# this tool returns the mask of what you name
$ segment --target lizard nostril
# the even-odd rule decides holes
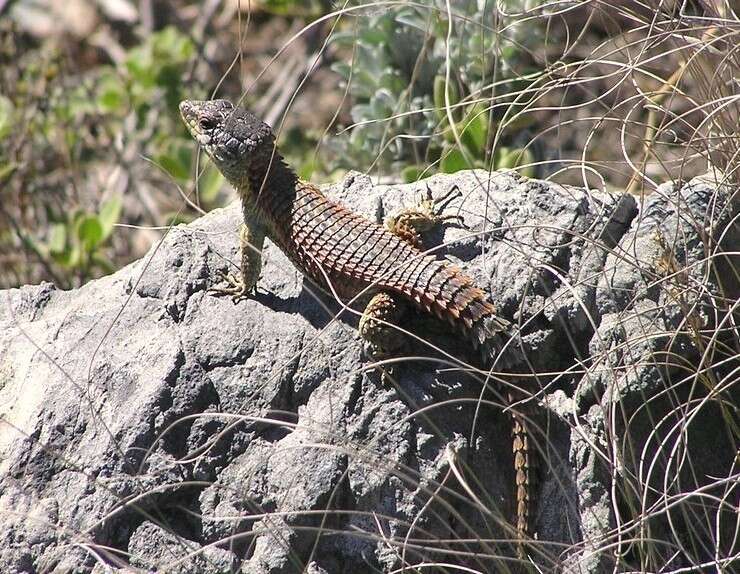
[[[180,113],[184,116],[188,115],[192,108],[190,101],[186,100],[182,100],[179,105],[179,109]]]

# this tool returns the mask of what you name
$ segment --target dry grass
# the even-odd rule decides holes
[[[629,302],[617,314],[615,332],[622,327],[629,336],[611,345],[602,340],[587,361],[559,373],[536,373],[552,383],[600,378],[590,399],[599,417],[575,416],[558,421],[582,441],[595,474],[608,489],[609,523],[582,532],[583,540],[568,546],[533,540],[529,552],[544,573],[592,561],[602,571],[667,573],[730,571],[737,560],[738,460],[718,460],[713,468],[700,467],[708,449],[737,449],[739,435],[738,394],[740,339],[738,328],[739,247],[718,239],[738,236],[737,197],[740,184],[739,138],[740,112],[740,21],[730,2],[718,0],[684,3],[591,0],[586,2],[553,2],[514,12],[515,2],[508,3],[510,14],[492,17],[489,34],[505,34],[513,24],[538,26],[546,30],[546,43],[529,55],[541,70],[525,88],[497,97],[494,82],[467,96],[491,109],[507,109],[489,144],[494,150],[507,125],[527,118],[532,135],[527,145],[544,149],[535,162],[548,179],[614,192],[626,189],[642,202],[655,193],[679,213],[685,206],[680,190],[693,177],[710,171],[716,187],[716,211],[709,210],[704,221],[686,222],[654,238],[660,256],[649,263],[625,249],[610,248],[614,261],[644,273],[646,280],[635,291],[636,301],[650,291],[658,309],[634,309]],[[382,469],[423,492],[428,501],[418,516],[453,511],[449,499],[478,513],[509,534],[505,512],[478,496],[474,469],[466,468],[453,450],[448,453],[446,472],[436,484],[425,484],[419,471],[383,458],[376,444],[353,444],[320,425],[306,430],[291,422],[294,413],[276,413],[254,421],[233,413],[194,415],[224,422],[225,426],[196,452],[177,462],[188,466],[207,454],[236,424],[251,423],[322,437],[306,446]],[[398,526],[409,533],[397,538],[385,531],[386,516],[362,516],[377,525],[377,529],[351,535],[386,543],[402,565],[393,572],[477,572],[504,571],[517,567],[501,553],[500,540],[470,520],[470,514],[456,514],[461,526],[446,539],[434,539],[414,522]],[[393,9],[402,3],[388,2],[362,6],[347,3],[304,27],[286,30],[284,50],[257,65],[237,57],[244,80],[242,97],[249,99],[266,74],[280,79],[285,91],[268,88],[260,101],[279,126],[306,103],[296,98],[325,50],[326,33],[338,20],[367,17],[375,9]],[[127,559],[119,552],[96,546],[91,536],[88,543],[76,543],[102,562],[123,566]],[[702,257],[688,263],[682,225],[700,230]],[[334,510],[330,499],[326,509],[305,514],[322,516],[316,533],[335,534],[333,519],[348,511]],[[657,377],[647,393],[630,394],[621,386],[650,371]],[[255,509],[251,519],[267,519],[260,527],[281,537],[280,515]],[[247,548],[257,532],[247,530],[218,541],[223,547]],[[253,38],[254,26],[242,1],[241,38]],[[429,3],[429,7],[451,19],[456,17],[453,2]],[[126,498],[107,516],[136,508],[137,498]],[[541,452],[547,452],[548,429],[543,426],[535,433]],[[344,113],[342,98],[334,95],[331,121]],[[465,365],[484,388],[488,381],[473,365]],[[414,418],[451,405],[441,404],[411,413]],[[500,409],[499,401],[478,400],[479,408]],[[155,523],[167,524],[156,512],[138,510]],[[161,433],[161,439],[191,418],[175,421]],[[672,319],[656,329],[656,312]],[[722,429],[722,436],[706,436],[708,427]],[[597,334],[602,317],[589,317]],[[292,51],[299,41],[313,49]],[[440,369],[459,364],[452,356]],[[325,125],[325,138],[332,138],[332,125]],[[152,443],[141,464],[157,449]],[[183,557],[169,564],[175,572]],[[316,154],[331,153],[318,145]]]

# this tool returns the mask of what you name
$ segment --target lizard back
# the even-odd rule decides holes
[[[278,207],[271,216],[284,220],[277,227],[275,239],[294,262],[312,279],[325,288],[333,289],[343,297],[351,297],[368,288],[389,290],[401,294],[423,311],[429,312],[457,327],[464,326],[465,330],[477,335],[478,343],[485,342],[487,331],[505,330],[509,324],[499,318],[496,325],[486,324],[486,319],[496,316],[494,307],[483,290],[474,285],[473,280],[455,265],[438,259],[417,249],[382,226],[368,220],[323,195],[313,184],[299,181],[289,205]]]

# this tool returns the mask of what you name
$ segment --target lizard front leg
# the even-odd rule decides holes
[[[240,226],[241,267],[239,275],[231,273],[221,273],[223,283],[213,287],[208,291],[222,295],[230,295],[235,302],[248,297],[250,293],[255,289],[260,275],[262,264],[262,250],[264,245],[265,233],[265,226],[252,218],[245,218],[245,223]]]

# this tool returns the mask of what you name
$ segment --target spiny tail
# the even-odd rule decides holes
[[[518,560],[526,560],[526,541],[532,537],[531,522],[534,515],[533,499],[532,494],[535,487],[536,469],[534,465],[536,459],[530,443],[531,435],[527,421],[523,414],[511,412],[512,423],[512,445],[514,464],[516,492],[516,522],[517,544],[516,551]],[[508,399],[510,403],[515,402],[516,398],[508,392]]]
[[[471,333],[475,343],[479,346],[484,363],[498,371],[506,370],[522,362],[523,356],[520,348],[515,340],[511,340],[515,332],[515,328],[511,323],[495,314],[491,304],[491,311],[477,320],[472,326]]]
[[[420,307],[435,314],[452,325],[462,329],[485,356],[484,362],[491,365],[497,371],[506,370],[522,362],[522,354],[517,342],[511,340],[514,330],[512,324],[497,315],[495,308],[484,291],[474,285],[474,281],[457,267],[425,257],[418,266],[410,266],[394,278],[389,286],[403,292]],[[512,423],[514,466],[516,481],[516,506],[517,558],[525,560],[525,541],[530,538],[530,519],[533,515],[531,491],[534,479],[533,466],[534,457],[530,447],[527,421],[521,414],[511,411]],[[507,393],[508,403],[515,402],[515,397]]]
[[[535,487],[536,470],[534,464],[536,460],[530,441],[529,423],[520,406],[518,411],[509,410],[512,423],[512,443],[515,483],[516,507],[516,555],[519,560],[526,561],[526,541],[531,538],[531,521],[534,515],[534,498],[532,494]],[[496,371],[506,370],[522,362],[523,355],[515,341],[510,340],[515,328],[507,321],[495,315],[487,315],[474,324],[472,332],[484,355]],[[522,398],[509,390],[505,395],[509,406]]]
[[[456,266],[427,256],[418,260],[417,264],[409,266],[393,277],[388,286],[405,294],[421,308],[436,315],[467,335],[486,356],[486,362],[491,357],[497,357],[495,367],[505,369],[519,362],[521,358],[518,347],[512,343],[506,344],[513,331],[512,325],[508,321],[496,315],[496,310],[485,292],[474,284],[473,279]],[[497,356],[504,350],[502,356]]]

